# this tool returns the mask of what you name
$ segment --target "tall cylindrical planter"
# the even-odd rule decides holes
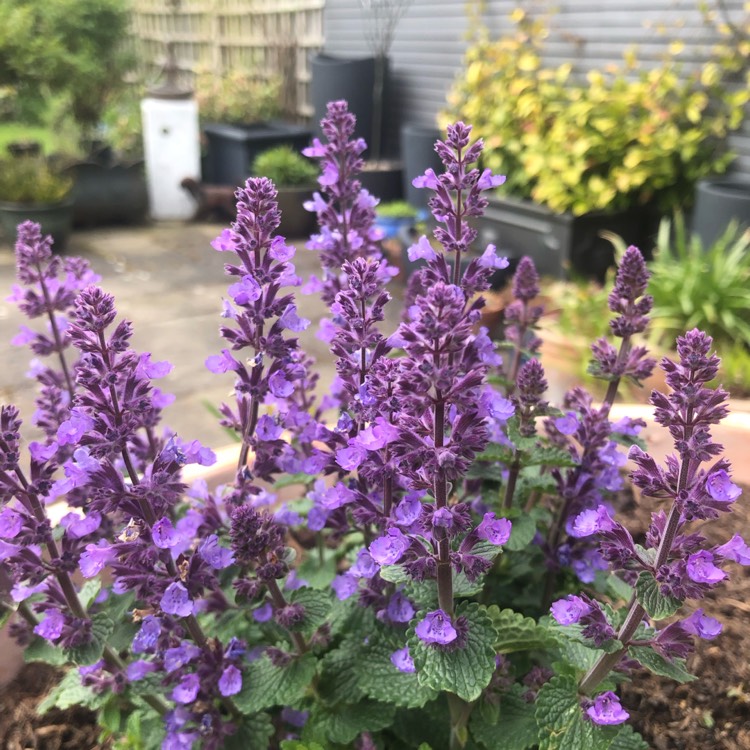
[[[347,101],[349,109],[355,116],[357,121],[354,136],[364,138],[367,143],[371,144],[373,113],[373,93],[375,82],[375,58],[352,59],[342,58],[326,54],[318,54],[311,61],[312,78],[311,83],[311,97],[314,113],[314,126],[316,135],[321,137],[320,121],[325,115],[328,102],[343,99]]]
[[[411,184],[414,178],[423,174],[427,169],[431,168],[439,175],[443,170],[443,165],[434,148],[435,142],[440,139],[442,133],[436,128],[411,124],[407,124],[401,127],[401,151],[403,166],[403,185],[404,195],[410,204],[416,208],[427,210],[431,191],[416,188]]]
[[[698,181],[696,188],[696,197],[691,230],[700,237],[704,249],[710,247],[725,231],[731,221],[735,221],[742,226],[750,226],[750,182],[734,178],[726,177]]]
[[[149,97],[141,101],[145,160],[150,212],[152,218],[158,220],[175,220],[192,218],[196,206],[191,196],[180,185],[184,178],[200,179],[200,143],[197,102],[191,98],[165,98]]]

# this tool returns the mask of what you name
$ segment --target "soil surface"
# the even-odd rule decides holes
[[[688,666],[699,678],[685,686],[644,672],[633,674],[633,681],[620,687],[623,703],[631,715],[631,722],[654,750],[750,750],[750,568],[733,565],[728,580],[702,602],[704,611],[724,623],[723,633],[714,641],[699,643],[696,653],[689,659]],[[0,749],[8,750],[89,750],[100,747],[94,713],[84,709],[53,710],[42,716],[36,715],[35,706],[60,676],[60,672],[44,664],[25,665],[17,678],[0,692]],[[733,512],[705,525],[704,534],[714,543],[722,543],[736,533],[747,535],[750,528],[750,488],[746,487]],[[631,531],[637,542],[642,540],[652,511],[659,510],[661,502],[648,498],[636,499],[628,492],[618,516]]]
[[[714,640],[699,642],[695,653],[688,660],[688,667],[699,679],[684,686],[644,671],[635,674],[631,683],[622,685],[620,692],[626,709],[631,713],[631,723],[643,736],[653,750],[750,750],[750,568],[731,563],[728,579],[700,603],[705,613],[723,622],[723,633]],[[745,487],[731,514],[723,514],[719,519],[705,523],[702,532],[712,543],[724,543],[737,532],[748,539],[750,528],[750,487]],[[633,498],[617,517],[630,529],[637,542],[641,541],[652,512],[661,509],[663,501],[642,497],[636,503]]]
[[[84,708],[72,707],[63,711],[54,709],[39,717],[35,708],[42,698],[57,682],[62,674],[59,670],[42,663],[26,664],[15,679],[0,691],[0,749],[5,750],[90,750],[102,747],[98,742],[99,731],[94,713]]]

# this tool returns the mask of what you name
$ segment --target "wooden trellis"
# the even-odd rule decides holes
[[[282,106],[285,114],[307,117],[313,114],[309,103],[310,57],[323,45],[323,8],[325,0],[182,0],[176,12],[171,12],[169,3],[164,0],[132,0],[132,33],[143,72],[152,78],[161,70],[165,57],[165,42],[173,41],[178,68],[182,76],[191,84],[197,71],[208,69],[218,75],[236,69],[251,70],[261,76],[280,76],[282,80]]]

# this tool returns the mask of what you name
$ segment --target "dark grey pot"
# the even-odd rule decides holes
[[[422,175],[427,169],[431,168],[439,175],[443,170],[443,164],[434,149],[435,142],[441,138],[441,132],[436,128],[413,125],[404,125],[401,129],[401,154],[404,167],[403,174],[403,189],[405,198],[413,207],[427,210],[429,197],[433,194],[430,190],[416,188],[411,184],[414,178]]]
[[[6,237],[11,243],[15,243],[17,226],[25,221],[33,221],[40,224],[42,233],[52,235],[54,243],[54,250],[62,251],[65,247],[72,230],[73,208],[72,198],[68,198],[63,201],[51,204],[23,204],[4,202],[0,202],[0,224]]]
[[[728,177],[700,180],[696,187],[696,197],[692,223],[692,231],[699,235],[704,248],[710,247],[725,231],[730,222],[735,221],[740,225],[746,227],[750,224],[750,182]]]
[[[308,237],[315,228],[316,217],[315,213],[307,211],[302,204],[306,201],[311,200],[314,188],[310,187],[289,187],[285,188],[278,188],[278,202],[281,215],[281,221],[278,232],[287,239],[298,239]]]

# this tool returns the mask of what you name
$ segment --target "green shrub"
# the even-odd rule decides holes
[[[418,211],[410,204],[406,201],[401,200],[399,201],[393,201],[380,204],[376,207],[376,213],[379,218],[403,218],[416,219],[418,215]]]
[[[45,159],[33,157],[20,157],[0,162],[0,201],[6,202],[27,204],[40,203],[54,203],[63,199],[69,194],[72,187],[72,179],[62,174],[51,166]]]
[[[270,120],[281,115],[281,82],[278,77],[268,78],[244,70],[233,70],[221,75],[205,70],[198,73],[195,85],[195,97],[198,104],[200,117],[203,122],[220,122],[244,125]]]
[[[309,186],[315,184],[318,171],[314,165],[289,146],[278,146],[263,152],[256,157],[252,169],[253,175],[265,176],[272,180],[277,187],[290,187]]]
[[[709,248],[703,248],[700,238],[687,232],[682,214],[677,213],[673,223],[666,219],[661,222],[654,258],[650,265],[651,277],[648,290],[654,297],[652,330],[658,343],[670,344],[678,332],[697,327],[712,336],[717,347],[722,353],[736,344],[750,346],[750,233],[738,230],[737,224],[731,224],[720,238]]]

